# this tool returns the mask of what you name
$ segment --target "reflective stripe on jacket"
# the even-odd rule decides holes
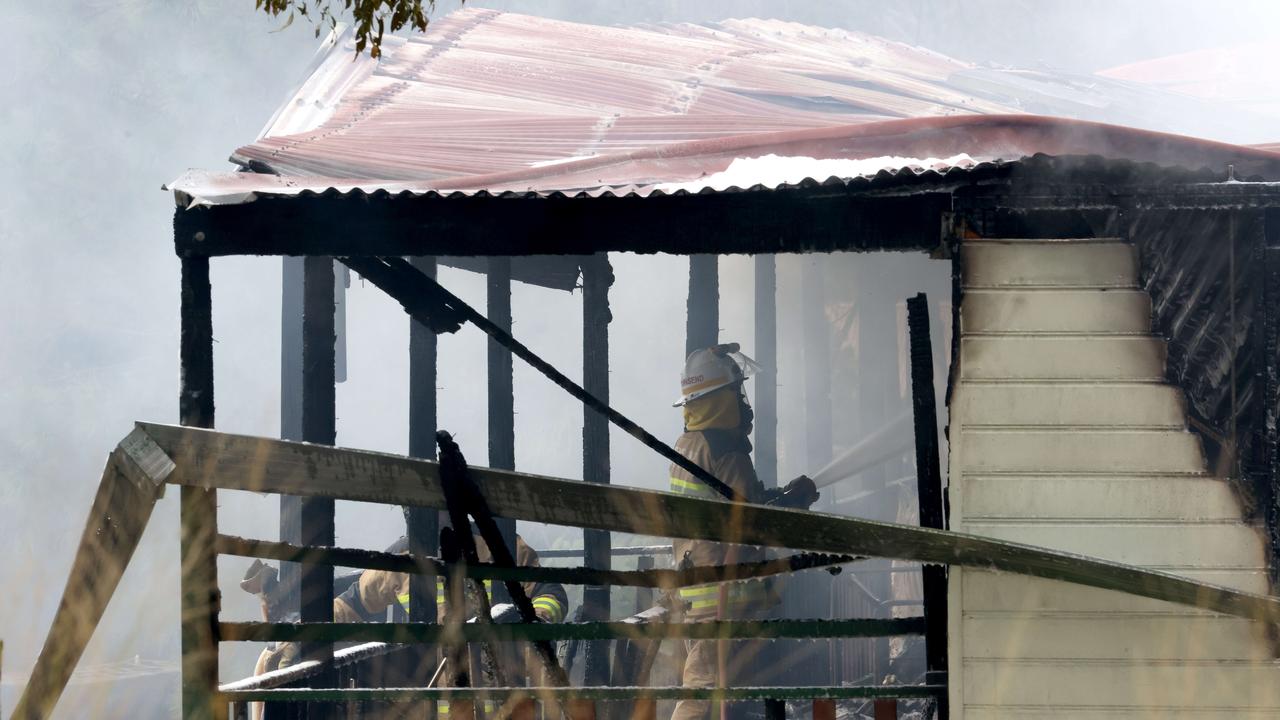
[[[383,614],[392,603],[399,603],[407,612],[409,608],[409,574],[380,570],[368,570],[361,574],[359,581],[359,600],[366,614],[374,615]],[[566,615],[568,603],[567,596],[562,586],[556,583],[543,583],[525,582],[522,586],[528,596],[532,599],[535,609],[542,608],[551,622],[561,622]],[[540,565],[537,553],[517,534],[516,539],[516,562],[518,566],[535,567]],[[437,577],[437,614],[440,621],[444,619],[445,601],[443,578]],[[492,557],[482,538],[477,534],[475,538],[480,562],[492,562]],[[479,608],[468,608],[467,617],[475,616]],[[491,589],[491,580],[484,580],[486,591]],[[335,599],[335,617],[338,610],[337,604],[343,599]]]
[[[531,602],[535,611],[541,611],[542,615],[547,618],[549,622],[561,622],[565,616],[565,605],[553,594],[545,594],[534,597]],[[443,577],[437,576],[436,585],[436,600],[438,608],[443,608],[446,602],[445,585]],[[397,595],[397,601],[407,614],[410,607],[410,595],[407,591]],[[492,580],[485,579],[483,583],[487,596],[492,599]]]

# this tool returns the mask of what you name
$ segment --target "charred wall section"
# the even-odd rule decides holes
[[[1168,341],[1167,380],[1183,389],[1191,428],[1202,436],[1210,471],[1233,481],[1253,518],[1264,521],[1268,533],[1273,585],[1280,551],[1280,516],[1277,512],[1276,435],[1277,395],[1276,370],[1276,339],[1280,273],[1275,239],[1280,236],[1274,211],[1167,209],[1131,213],[1128,233],[1139,253],[1140,281],[1152,300],[1153,330]]]

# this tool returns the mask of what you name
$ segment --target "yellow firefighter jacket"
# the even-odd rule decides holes
[[[763,490],[750,458],[750,445],[742,429],[736,387],[730,387],[690,402],[685,407],[685,431],[676,442],[674,449],[731,487],[750,502],[762,498]],[[686,561],[693,566],[719,565],[764,560],[763,548],[701,541],[677,540],[673,542],[674,561],[677,568]],[[770,605],[774,600],[767,584],[760,581],[729,582],[728,595],[729,607],[722,612],[722,617],[743,617]],[[680,589],[680,597],[687,604],[686,617],[696,620],[714,618],[719,612],[720,584],[711,584]],[[721,497],[678,465],[670,466],[670,490],[675,493],[710,498]],[[742,521],[735,512],[729,521],[731,530]]]
[[[354,592],[345,593],[334,600],[334,622],[365,622],[385,617],[386,609],[396,602],[407,611],[409,607],[409,574],[380,570],[368,570],[361,574]],[[547,622],[560,622],[564,619],[568,605],[567,596],[562,586],[554,583],[539,583],[527,582],[522,585],[540,618]],[[534,567],[539,566],[538,554],[517,534],[516,539],[516,565]],[[445,593],[444,578],[437,576],[436,596],[438,621],[443,622],[445,610]],[[479,534],[473,534],[480,562],[492,562],[492,556],[487,545]],[[468,607],[466,617],[474,617],[479,608]],[[491,588],[491,580],[484,580],[486,591]]]

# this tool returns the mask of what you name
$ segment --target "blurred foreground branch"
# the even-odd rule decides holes
[[[335,28],[340,18],[350,17],[354,27],[357,54],[368,47],[371,57],[380,57],[382,39],[386,30],[396,32],[406,27],[419,32],[425,31],[429,23],[428,15],[434,8],[434,0],[255,0],[256,8],[274,17],[284,17],[284,27],[288,27],[298,17],[312,21],[315,25],[317,37],[325,27]]]

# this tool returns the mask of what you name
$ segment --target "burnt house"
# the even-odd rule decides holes
[[[437,335],[471,322],[493,338],[486,357],[490,470],[472,472],[506,538],[518,519],[583,527],[583,624],[562,631],[585,642],[583,686],[558,688],[554,700],[632,701],[626,711],[654,715],[657,701],[680,694],[621,692],[635,647],[590,642],[618,636],[608,585],[656,575],[612,576],[611,532],[715,539],[716,501],[685,501],[611,484],[610,422],[662,453],[662,441],[610,407],[611,253],[688,255],[686,350],[718,341],[722,256],[751,255],[753,354],[767,369],[785,365],[779,335],[799,329],[806,447],[780,447],[778,377],[756,380],[755,464],[766,483],[779,481],[780,455],[807,469],[836,457],[832,301],[845,291],[820,264],[782,265],[808,253],[911,253],[946,265],[943,288],[896,311],[915,291],[862,277],[874,300],[855,302],[857,359],[884,352],[902,386],[858,375],[864,451],[853,454],[859,491],[834,495],[809,518],[762,513],[757,541],[783,548],[879,558],[852,564],[843,576],[798,579],[788,600],[793,617],[762,636],[797,639],[778,648],[778,682],[719,697],[766,700],[774,717],[812,699],[815,718],[835,712],[832,700],[865,701],[886,714],[890,698],[928,698],[951,717],[1106,716],[1189,710],[1264,717],[1280,705],[1269,624],[1275,620],[1277,334],[1280,154],[1079,119],[1031,116],[951,81],[965,69],[943,57],[868,37],[759,21],[658,29],[596,28],[470,9],[439,20],[425,36],[392,39],[381,62],[357,57],[339,35],[259,139],[232,154],[241,172],[191,172],[175,181],[175,249],[183,261],[183,425],[214,428],[208,264],[225,255],[283,256],[282,442],[142,424],[117,451],[120,475],[183,486],[184,710],[192,717],[218,716],[249,701],[425,701],[447,691],[421,688],[421,660],[382,662],[381,689],[349,690],[335,679],[333,640],[436,643],[433,578],[414,585],[410,617],[375,628],[325,630],[335,565],[394,561],[333,550],[334,498],[412,505],[405,528],[413,555],[434,558],[447,471],[435,458]],[[409,444],[404,459],[334,449],[337,368],[335,261],[390,294],[411,315]],[[583,484],[516,474],[512,358],[526,361],[583,402]],[[582,383],[541,361],[512,331],[511,283],[582,292]],[[217,622],[216,553],[300,560],[283,573],[304,625]],[[309,672],[278,683],[218,684],[217,642],[271,638],[308,641]],[[243,542],[216,534],[217,487],[282,493],[279,541]],[[433,280],[440,266],[484,273],[487,306],[478,312]],[[42,662],[66,659],[77,643],[56,624]],[[779,272],[798,279],[794,316],[779,306]],[[859,512],[890,495],[894,514],[871,518]],[[55,673],[26,700],[57,696]],[[887,639],[923,635],[915,654]],[[427,489],[408,491],[404,477],[417,472]],[[103,493],[103,507],[136,499]]]

